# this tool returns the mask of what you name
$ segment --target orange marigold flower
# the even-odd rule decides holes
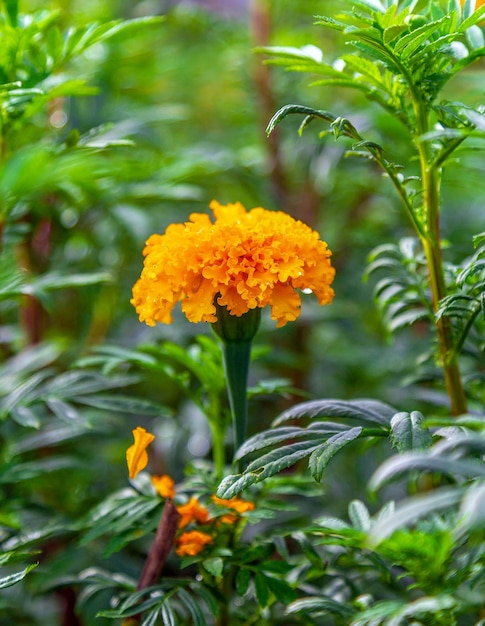
[[[195,556],[201,552],[207,544],[213,541],[212,537],[208,534],[197,530],[193,530],[181,534],[177,541],[177,546],[175,550],[176,554],[180,556]]]
[[[248,211],[239,203],[223,206],[214,200],[210,206],[216,219],[213,223],[207,214],[192,214],[188,223],[170,225],[163,235],[155,234],[148,239],[143,253],[146,258],[141,276],[134,286],[131,300],[142,322],[153,327],[156,322],[172,323],[172,309],[180,300],[182,309],[190,322],[216,322],[216,304],[226,307],[231,314],[239,317],[250,310],[270,306],[272,319],[276,320],[278,328],[295,319],[300,315],[301,298],[295,289],[312,291],[320,304],[325,305],[332,301],[334,293],[331,287],[335,272],[330,262],[331,251],[314,230],[283,212],[254,208]]]
[[[212,500],[215,504],[237,511],[240,515],[248,511],[254,510],[255,506],[254,503],[240,499],[235,497],[230,499],[222,499],[218,497],[214,495],[212,496]]]
[[[181,505],[176,508],[181,517],[179,524],[179,528],[183,528],[192,522],[205,523],[209,520],[209,513],[206,508],[199,504],[198,498],[192,497],[185,505]]]
[[[151,481],[155,489],[160,496],[164,498],[169,498],[173,499],[175,496],[174,481],[171,477],[167,475],[163,475],[159,476],[154,475],[151,477]]]
[[[148,432],[143,427],[137,427],[132,432],[135,443],[126,450],[126,456],[129,473],[129,477],[133,479],[141,471],[148,465],[148,457],[146,449],[151,442],[155,439],[154,435]]]

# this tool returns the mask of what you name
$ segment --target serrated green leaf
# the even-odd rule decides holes
[[[450,21],[451,17],[446,14],[442,19],[426,24],[411,31],[409,34],[405,35],[398,40],[394,47],[395,53],[399,55],[402,60],[408,59],[422,44],[426,42],[432,34],[437,32],[445,23]]]
[[[350,520],[355,528],[360,531],[367,532],[370,528],[371,524],[369,512],[367,508],[364,503],[359,500],[355,500],[350,503],[348,511]]]
[[[391,420],[391,441],[393,445],[400,453],[415,450],[429,448],[432,444],[432,437],[430,432],[424,425],[424,418],[422,414],[416,410],[410,413],[404,412],[397,413]]]
[[[324,471],[330,461],[337,452],[360,436],[363,429],[359,426],[347,430],[332,436],[327,441],[311,453],[309,460],[309,465],[312,476],[317,482],[320,482]]]
[[[300,403],[294,406],[281,414],[273,423],[274,427],[282,423],[282,422],[295,419],[306,418],[314,419],[318,417],[325,418],[341,418],[358,419],[373,424],[379,425],[387,429],[391,418],[396,412],[391,406],[379,401],[364,398],[348,401],[333,399],[318,400]]]
[[[320,440],[327,438],[333,434],[347,429],[344,425],[334,424],[330,422],[311,423],[308,427],[304,428],[293,426],[276,428],[258,433],[247,440],[238,450],[234,459],[240,459],[247,455],[264,448],[289,440],[302,438]]]
[[[220,578],[222,575],[224,563],[222,557],[215,557],[207,559],[202,561],[202,566],[211,574],[217,578]]]

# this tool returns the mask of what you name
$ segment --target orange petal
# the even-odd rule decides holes
[[[146,450],[148,446],[155,438],[154,434],[148,433],[143,427],[137,427],[132,432],[135,443],[127,449],[126,456],[129,474],[129,477],[133,479],[141,471],[148,465],[148,456]]]

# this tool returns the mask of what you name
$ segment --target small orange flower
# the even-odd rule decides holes
[[[135,443],[126,450],[126,458],[128,467],[129,475],[131,479],[135,478],[139,472],[143,470],[148,465],[148,456],[146,450],[148,446],[155,438],[154,434],[148,433],[143,427],[137,427],[132,432]]]
[[[254,510],[255,506],[253,503],[238,498],[226,499],[221,499],[214,495],[212,497],[212,501],[217,505],[234,510],[238,513],[242,514],[248,511]],[[237,520],[237,516],[234,514],[226,514],[220,517],[220,522],[228,524],[234,524]]]
[[[218,496],[212,495],[212,501],[217,505],[222,506],[237,511],[240,515],[248,511],[254,510],[255,506],[254,503],[240,499],[235,497],[230,499],[223,499],[216,497]]]
[[[179,524],[179,528],[183,528],[192,522],[205,523],[209,520],[209,513],[206,508],[199,504],[197,498],[193,497],[184,505],[178,506],[177,510],[181,517]]]
[[[182,534],[177,540],[177,546],[175,551],[178,556],[195,556],[203,550],[205,546],[213,541],[212,537],[206,533],[194,530]]]
[[[166,475],[157,476],[154,475],[151,477],[151,481],[155,489],[160,496],[164,498],[168,498],[172,499],[175,497],[174,480],[170,476]]]

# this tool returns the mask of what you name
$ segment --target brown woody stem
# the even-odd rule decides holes
[[[167,499],[154,539],[146,559],[137,587],[137,591],[147,588],[155,584],[159,577],[166,560],[173,546],[180,516],[176,508],[171,499]],[[138,626],[141,622],[142,614],[127,618],[122,622],[122,626]]]

